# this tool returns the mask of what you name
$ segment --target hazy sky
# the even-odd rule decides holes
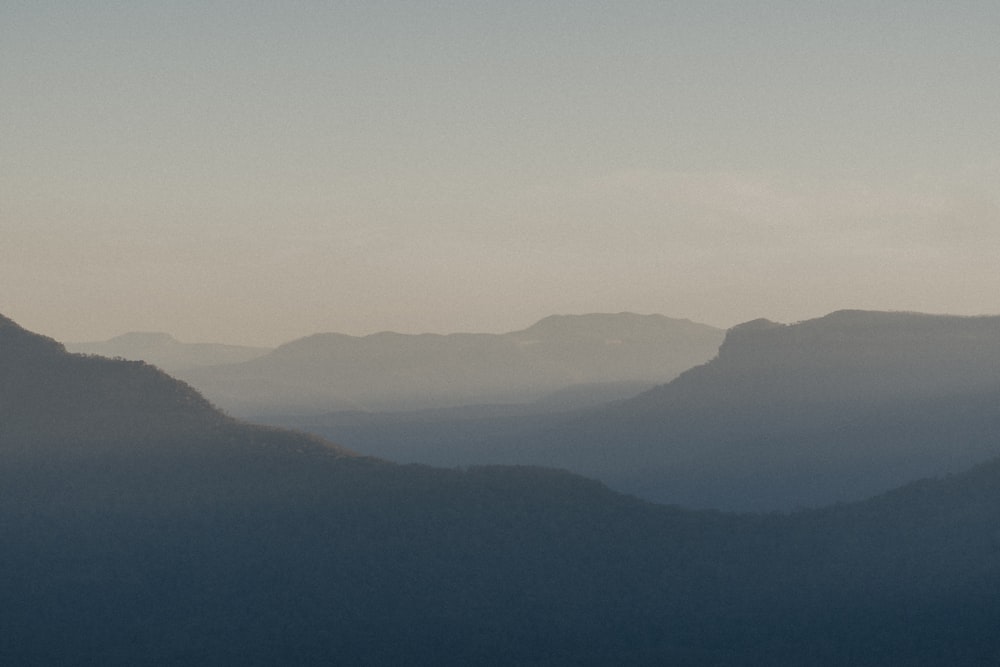
[[[838,2],[420,1],[59,2],[6,0],[0,4],[0,313],[62,341],[98,340],[131,330],[167,330],[183,340],[274,344],[319,331],[508,331],[550,314],[617,311],[658,312],[724,326],[761,316],[791,322],[846,307],[962,313],[1000,313],[1000,2]]]

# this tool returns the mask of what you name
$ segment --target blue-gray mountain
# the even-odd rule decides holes
[[[184,385],[143,364],[81,357],[0,318],[0,664],[43,665],[627,665],[985,665],[1000,660],[996,622],[1000,615],[1000,463],[995,461],[944,480],[915,484],[866,502],[785,516],[741,516],[657,506],[611,492],[601,485],[567,473],[533,468],[481,468],[461,471],[397,465],[354,456],[300,434],[255,428],[227,419]]]
[[[716,359],[687,371],[672,382],[613,405],[563,415],[426,413],[386,415],[347,413],[275,421],[334,437],[359,451],[398,460],[443,465],[513,463],[557,466],[606,481],[611,487],[657,501],[698,507],[749,510],[791,509],[861,499],[923,477],[955,473],[1000,453],[1000,317],[960,317],[902,313],[845,311],[788,326],[759,320],[730,329]]]
[[[725,332],[709,326],[663,316],[621,313],[549,317],[522,331],[500,334],[407,335],[387,332],[360,337],[331,333],[319,334],[285,344],[265,356],[238,364],[187,369],[177,374],[204,393],[214,403],[236,415],[257,417],[284,413],[310,414],[341,410],[410,410],[490,403],[511,404],[538,401],[555,392],[565,392],[551,401],[577,405],[623,396],[626,386],[637,392],[677,376],[680,372],[714,357]],[[565,389],[583,385],[573,393]]]

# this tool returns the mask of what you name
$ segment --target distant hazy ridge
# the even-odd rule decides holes
[[[442,465],[465,465],[489,462],[552,465],[601,479],[617,489],[654,500],[703,507],[738,509],[789,509],[864,498],[918,478],[957,472],[1000,453],[1000,317],[959,317],[901,313],[845,311],[788,326],[759,319],[730,329],[716,359],[689,370],[670,383],[620,403],[573,414],[452,419],[447,415],[419,414],[412,418],[347,415],[284,421],[343,441],[351,447],[396,459]]]
[[[527,403],[576,385],[635,383],[655,384],[669,381],[679,373],[714,356],[725,332],[702,324],[655,315],[622,313],[547,317],[526,330],[503,334],[406,335],[388,332],[359,337],[331,333],[319,334],[285,344],[264,356],[238,364],[186,369],[178,374],[222,408],[241,416],[288,413],[319,413],[337,410],[408,410],[488,403]]]
[[[145,361],[171,373],[175,373],[197,367],[244,362],[259,357],[269,352],[271,348],[264,348],[211,343],[183,343],[178,341],[169,334],[160,332],[130,332],[106,341],[81,343],[66,343],[66,349],[71,352]]]

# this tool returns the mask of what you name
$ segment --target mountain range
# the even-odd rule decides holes
[[[311,436],[244,424],[219,413],[190,387],[141,362],[85,358],[0,316],[0,600],[0,662],[15,665],[401,665],[767,665],[984,665],[1000,660],[995,624],[1000,615],[1000,460],[943,478],[918,482],[862,502],[785,515],[743,515],[661,506],[616,493],[601,484],[557,470],[515,466],[446,470],[361,457]],[[732,334],[730,342],[770,347],[757,326]],[[661,396],[647,394],[637,406],[663,405]],[[968,350],[983,343],[973,335]]]
[[[549,317],[524,330],[503,334],[402,334],[386,332],[359,337],[333,333],[318,334],[287,343],[260,357],[242,363],[185,369],[177,375],[198,389],[215,404],[237,416],[251,417],[280,414],[310,414],[341,410],[411,410],[477,404],[512,404],[544,400],[548,395],[579,386],[577,397],[563,393],[563,400],[585,404],[621,396],[622,386],[635,385],[635,392],[667,380],[715,355],[725,332],[709,326],[663,316],[621,313]]]
[[[436,412],[379,414],[349,413],[277,418],[271,422],[334,437],[355,450],[401,461],[450,466],[495,463],[546,465],[563,468],[606,482],[613,488],[655,501],[729,510],[787,510],[862,499],[923,477],[955,473],[1000,453],[1000,317],[961,317],[889,312],[840,311],[818,319],[787,325],[757,319],[729,330],[716,358],[634,398],[583,410],[546,414],[520,412],[515,414]]]
[[[267,354],[272,348],[244,346],[213,343],[186,343],[178,341],[168,333],[158,332],[130,332],[105,341],[66,344],[67,350],[71,352],[146,362],[174,374],[195,368],[244,362]]]

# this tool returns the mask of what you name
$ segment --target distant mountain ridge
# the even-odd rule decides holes
[[[177,373],[191,368],[245,362],[268,353],[272,348],[255,347],[210,343],[182,343],[169,334],[161,332],[130,332],[105,341],[95,342],[67,343],[66,348],[71,352],[121,358],[153,364],[170,373]]]
[[[114,360],[68,352],[63,344],[24,329],[8,318],[0,317],[0,447],[25,440],[59,446],[69,442],[85,442],[114,449],[123,446],[132,447],[142,443],[185,442],[223,437],[249,440],[287,440],[286,436],[273,430],[241,424],[220,412],[193,388],[143,361]],[[301,434],[302,446],[319,447],[344,456],[350,452],[312,436]]]
[[[789,509],[863,498],[918,478],[956,472],[1000,453],[1000,438],[991,426],[1000,426],[1000,316],[966,317],[890,312],[839,311],[824,317],[784,326],[760,321],[731,329],[714,360],[685,372],[674,381],[581,420],[564,433],[561,447],[572,441],[578,444],[556,455],[551,432],[536,436],[539,456],[528,460],[556,465],[575,456],[591,460],[590,465],[570,468],[594,476],[599,465],[612,454],[613,476],[626,485],[611,484],[645,496],[691,505],[751,509]],[[520,451],[532,450],[531,442],[519,442]]]
[[[821,318],[788,325],[758,320],[732,328],[715,359],[686,371],[671,382],[612,405],[556,415],[479,418],[478,422],[423,416],[418,419],[334,416],[285,420],[285,424],[344,439],[350,447],[398,460],[441,465],[471,465],[489,462],[556,466],[605,481],[613,488],[657,501],[699,507],[750,510],[793,509],[861,499],[919,478],[957,472],[1000,453],[1000,317],[964,317],[841,310]]]
[[[661,399],[685,394],[693,402],[704,398],[719,388],[707,384],[722,376],[750,402],[761,404],[776,400],[797,402],[823,399],[868,401],[905,396],[937,396],[953,392],[995,387],[1000,381],[1000,316],[969,317],[899,312],[838,311],[823,317],[788,325],[758,320],[729,329],[716,357],[710,364],[691,369],[670,386],[656,388],[637,401],[656,409]]]
[[[178,374],[232,414],[248,416],[288,413],[320,413],[338,410],[410,410],[490,403],[528,403],[576,385],[627,383],[661,383],[714,356],[725,332],[706,325],[662,316],[620,313],[549,317],[524,330],[502,334],[403,334],[384,332],[361,337],[332,333],[318,334],[284,344],[268,354],[240,364],[192,369]]]
[[[766,664],[964,666],[996,664],[1000,649],[996,626],[1000,580],[1000,459],[944,479],[911,484],[865,502],[794,514],[742,516],[659,506],[612,492],[599,483],[560,471],[519,466],[446,470],[353,457],[300,434],[256,428],[224,417],[179,383],[146,364],[69,355],[59,344],[0,319],[0,590],[0,663],[25,667],[56,665],[383,665],[447,666],[477,664],[593,667],[612,664],[734,667]]]

